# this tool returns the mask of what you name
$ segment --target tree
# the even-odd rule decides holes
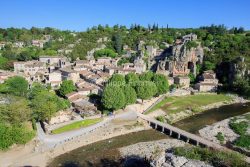
[[[32,99],[37,95],[42,92],[47,91],[49,90],[43,85],[39,83],[33,83],[29,91],[29,94],[28,95],[30,99]]]
[[[216,66],[215,64],[209,61],[204,61],[203,66],[203,71],[212,70],[214,70]]]
[[[137,84],[135,83],[139,81],[139,79],[138,75],[134,74],[136,73],[130,73],[125,76],[126,83],[133,87]]]
[[[23,98],[17,97],[8,97],[8,99],[9,103],[1,105],[0,106],[0,118],[1,122],[5,122],[5,123],[21,125],[23,123],[31,119],[31,111],[29,106],[28,105],[28,101]]]
[[[6,80],[4,86],[5,84],[5,91],[8,93],[19,96],[26,96],[28,89],[28,83],[24,78],[19,76],[16,76]]]
[[[72,92],[76,90],[76,89],[75,85],[74,85],[72,80],[64,80],[61,85],[58,91],[61,96],[65,97],[65,95]]]
[[[113,36],[114,48],[118,54],[121,54],[122,50],[122,38],[120,33],[117,33]]]
[[[166,93],[169,89],[168,81],[166,77],[167,76],[165,76],[161,74],[155,74],[153,77],[153,81],[155,84],[157,88],[157,94],[160,94],[158,95]]]
[[[135,91],[134,88],[130,87],[132,86],[126,85],[125,84],[124,88],[125,102],[126,100],[125,104],[127,105],[130,104],[134,104],[136,101],[137,96]]]
[[[190,79],[190,83],[194,84],[195,83],[195,79],[196,79],[193,73],[189,73],[188,76]]]
[[[108,83],[111,84],[119,86],[123,86],[125,83],[125,77],[123,75],[119,74],[116,74],[112,75],[113,76],[109,79]]]
[[[152,81],[154,74],[152,71],[147,71],[149,72],[146,72],[140,75],[139,78],[141,81]]]
[[[34,131],[29,130],[23,125],[9,125],[1,123],[0,124],[0,150],[5,150],[9,148],[9,147],[15,143],[18,144],[24,144],[31,140],[35,135]]]
[[[69,107],[69,104],[67,100],[61,99],[59,97],[52,93],[47,91],[48,92],[44,91],[39,93],[31,100],[31,106],[33,110],[33,114],[36,120],[40,120],[44,121],[46,120],[50,120],[51,118],[54,114],[55,113],[60,110],[65,109]]]
[[[157,88],[155,84],[156,83],[154,83],[150,81],[143,81],[142,83],[142,81],[138,83],[136,87],[136,91],[138,98],[142,99],[143,100],[148,99],[154,96],[154,94],[155,96],[157,92]]]
[[[103,49],[95,51],[94,56],[96,59],[100,57],[108,57],[115,58],[117,55],[113,50],[109,49]]]
[[[112,110],[116,110],[121,108],[124,107],[126,102],[124,92],[122,88],[118,86],[114,85],[107,85],[104,90],[103,93],[103,95],[101,101],[103,105],[106,109]]]

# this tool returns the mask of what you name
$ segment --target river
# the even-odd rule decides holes
[[[243,104],[239,103],[235,104],[234,104],[222,106],[218,108],[210,109],[206,111],[200,113],[190,117],[177,122],[174,124],[173,125],[179,128],[195,134],[198,134],[198,131],[207,125],[211,125],[212,124],[234,116],[241,115],[245,113],[250,112],[250,103]]]
[[[163,139],[168,137],[154,130],[148,130],[146,131],[142,131],[116,137],[98,142],[85,146],[81,147],[70,152],[59,156],[54,159],[49,165],[50,166],[78,167],[79,166],[110,166],[115,167],[121,166],[123,161],[120,156],[118,148],[134,144],[139,142],[143,142]],[[250,111],[250,102],[244,105],[240,104],[236,104],[228,105],[213,109],[208,110],[194,116],[185,119],[175,123],[174,126],[176,126],[192,133],[198,133],[198,130],[202,128],[207,125],[209,125],[227,118],[239,115],[246,113]],[[132,166],[147,166],[147,164],[143,164],[146,162],[134,161]]]

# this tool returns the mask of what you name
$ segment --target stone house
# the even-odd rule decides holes
[[[202,92],[213,92],[217,91],[218,83],[218,78],[217,80],[216,75],[213,71],[209,70],[211,71],[206,71],[202,74],[200,78],[200,82],[196,84],[195,85],[195,89],[196,89]]]
[[[32,40],[32,45],[36,47],[43,48],[45,42],[42,40]]]
[[[87,70],[83,70],[79,72],[80,76],[80,78],[85,80],[86,81],[90,81],[88,80],[92,77],[91,76],[95,75],[95,73]]]
[[[190,78],[186,76],[176,76],[178,77],[174,77],[174,83],[181,86],[183,88],[189,88],[190,84]]]
[[[56,88],[54,87],[59,87],[62,82],[62,76],[60,71],[55,71],[51,73],[50,73],[46,76],[46,80],[45,82],[46,84],[50,84],[52,86],[50,87]]]
[[[4,42],[0,42],[0,49],[3,49],[5,47],[6,43]]]
[[[65,95],[66,97],[71,103],[82,100],[82,99],[85,97],[77,92],[73,92]]]
[[[19,61],[21,62],[16,62],[12,63],[14,64],[14,72],[16,73],[20,73],[20,72],[25,74],[28,75],[34,75],[39,71],[44,71],[45,73],[46,69],[46,64],[42,62],[36,61],[31,61],[23,62]]]
[[[0,74],[0,84],[4,83],[6,79],[7,80],[9,78],[14,76],[14,73],[7,71],[2,71],[1,69]]]
[[[24,42],[20,41],[16,42],[14,42],[13,47],[19,48],[23,48],[24,46]]]
[[[79,72],[74,70],[70,68],[63,68],[61,69],[60,69],[62,77],[62,80],[72,80],[74,84],[80,79],[80,77]]]
[[[91,95],[91,89],[89,88],[79,88],[81,89],[77,89],[77,91],[80,95],[85,96],[89,95],[90,93]]]
[[[73,107],[75,107],[76,112],[84,116],[93,116],[99,114],[98,110],[97,112],[97,107],[93,104],[95,103],[92,103],[88,100],[90,99],[84,98],[86,99],[83,99],[73,103],[73,105],[72,103]]]
[[[67,67],[71,65],[69,61],[66,57],[60,56],[40,56],[39,59],[40,62],[43,62],[52,67],[51,69],[53,69],[54,66],[55,68],[55,69]]]

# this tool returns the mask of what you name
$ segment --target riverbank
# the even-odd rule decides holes
[[[19,149],[13,149],[6,152],[0,152],[0,162],[2,167],[9,166],[37,166],[41,167],[46,166],[48,162],[49,162],[54,158],[60,155],[86,145],[99,141],[107,139],[126,134],[140,131],[150,129],[150,127],[146,124],[141,123],[136,120],[128,120],[124,121],[119,119],[111,121],[106,127],[104,127],[96,130],[74,140],[68,142],[62,145],[60,145],[50,150],[42,152],[38,151],[39,152],[34,152],[35,148],[38,144],[31,143],[24,146],[19,146]],[[42,143],[40,143],[40,147],[42,147]],[[40,150],[42,149],[37,149]]]
[[[145,159],[157,166],[178,167],[182,166],[183,167],[195,166],[212,167],[212,166],[204,162],[196,160],[192,160],[184,157],[182,156],[177,156],[170,152],[166,153],[166,150],[170,151],[178,147],[190,147],[190,145],[185,143],[185,142],[175,139],[161,139],[163,140],[159,140],[152,142],[142,142],[132,145],[120,148],[119,150],[121,155],[125,161],[126,164],[126,160],[127,161],[131,163],[131,161],[138,161],[138,159],[145,160]]]
[[[184,110],[183,111],[175,112],[168,112],[164,111],[161,109],[159,109],[147,115],[157,118],[158,117],[163,117],[167,123],[173,124],[177,122],[187,118],[211,109],[217,108],[228,105],[240,103],[246,103],[250,101],[234,95],[226,95],[230,97],[230,100],[227,100],[209,104],[204,106],[196,107],[194,107],[195,103],[191,104],[189,105],[191,106],[186,106]],[[171,104],[167,104],[165,105],[169,105]],[[177,107],[173,108],[176,109],[176,108]],[[192,97],[191,95],[190,97]]]
[[[213,124],[199,130],[199,134],[204,138],[214,142],[224,144],[229,143],[234,145],[238,138],[239,138],[243,135],[248,136],[250,135],[250,112],[245,114],[234,117],[229,118]],[[236,125],[234,130],[230,125],[230,123],[234,123],[238,124],[236,128]],[[250,152],[250,150],[246,148],[241,148],[247,151],[245,152]],[[244,122],[246,122],[246,126],[239,124]],[[240,134],[235,132],[235,130],[241,132]],[[244,145],[248,144],[244,142]]]

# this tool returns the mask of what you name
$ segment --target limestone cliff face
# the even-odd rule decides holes
[[[228,81],[229,84],[232,84],[235,80],[237,78],[243,78],[249,75],[248,70],[247,64],[246,63],[244,57],[239,57],[229,62],[222,62],[218,67],[216,72],[218,77],[221,82],[225,82]],[[227,77],[227,80],[226,79],[225,81],[225,77]]]
[[[171,53],[166,56],[164,60],[162,60],[159,62],[157,70],[162,73],[162,70],[166,72],[166,74],[171,76],[184,75],[188,75],[190,72],[196,75],[196,66],[197,64],[201,64],[203,61],[204,51],[203,49],[197,41],[198,46],[189,48],[187,48],[187,43],[190,41],[196,41],[197,37],[192,34],[191,34],[189,35],[184,36],[182,40],[177,40],[171,49]]]

